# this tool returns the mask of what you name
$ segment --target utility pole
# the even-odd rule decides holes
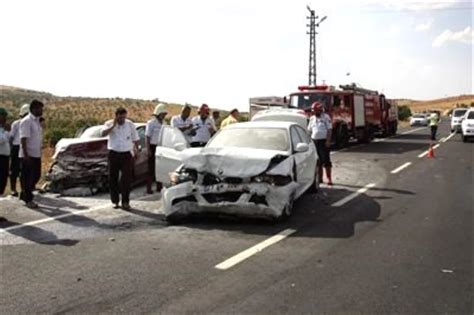
[[[310,28],[309,29],[308,35],[310,35],[309,59],[308,86],[315,86],[317,83],[316,77],[317,79],[316,55],[316,36],[317,34],[316,29],[328,16],[324,16],[320,20],[318,15],[317,17],[314,10],[307,6],[307,8],[310,13],[310,15],[306,17],[308,18],[310,23],[306,26]]]

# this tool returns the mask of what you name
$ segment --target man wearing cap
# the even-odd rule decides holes
[[[166,106],[163,104],[158,104],[155,108],[153,115],[154,117],[147,122],[145,134],[146,138],[146,144],[148,155],[148,165],[147,188],[147,194],[153,194],[152,186],[152,182],[155,181],[155,158],[156,146],[159,144],[162,127],[165,123],[164,120],[167,114]],[[156,189],[159,193],[162,187],[161,183],[157,182]]]
[[[30,103],[29,110],[29,114],[22,119],[20,123],[20,150],[19,154],[21,161],[22,168],[21,175],[21,190],[20,199],[24,201],[29,208],[38,208],[38,206],[33,200],[33,192],[37,184],[41,177],[41,154],[43,137],[42,135],[43,129],[40,122],[40,118],[42,117],[44,104],[38,100],[34,100]]]
[[[125,108],[119,107],[115,113],[115,118],[106,122],[102,131],[102,136],[108,136],[109,164],[109,184],[111,200],[115,209],[119,208],[120,198],[120,194],[122,199],[122,209],[127,210],[131,210],[129,197],[131,188],[132,172],[134,165],[134,156],[137,154],[139,137],[135,126],[133,122],[127,119],[127,112]],[[119,180],[119,175],[121,172],[120,183]]]
[[[330,158],[330,150],[332,131],[332,124],[330,116],[324,113],[322,105],[318,102],[312,103],[312,112],[313,114],[309,120],[308,129],[315,144],[318,157],[318,174],[319,182],[323,183],[323,167],[325,168],[328,181],[328,185],[332,185],[332,176],[331,172],[332,164]]]
[[[194,117],[192,121],[196,129],[196,135],[192,137],[191,147],[201,147],[205,146],[212,136],[216,131],[215,123],[213,119],[209,115],[210,112],[207,104],[203,104],[200,108],[198,112],[198,116]]]
[[[231,124],[237,123],[239,122],[238,117],[239,119],[239,112],[237,109],[233,109],[230,113],[228,117],[223,120],[220,127],[221,129]]]
[[[10,137],[9,132],[9,127],[6,121],[8,115],[6,110],[4,108],[0,108],[0,196],[3,195],[6,187],[8,177],[9,169],[10,146],[9,141]]]
[[[20,109],[19,116],[20,118],[16,120],[12,123],[10,135],[11,150],[10,171],[10,185],[11,195],[15,197],[18,196],[17,188],[16,182],[20,175],[21,165],[19,156],[20,144],[20,123],[22,119],[29,113],[29,104],[24,104]]]
[[[192,137],[193,136],[195,135],[195,131],[193,129],[193,125],[192,121],[190,117],[191,112],[191,108],[189,105],[185,105],[182,109],[180,115],[177,115],[171,118],[171,126],[175,128],[177,128],[181,131],[182,131],[188,143],[191,143]]]

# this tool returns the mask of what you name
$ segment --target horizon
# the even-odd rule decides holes
[[[3,37],[4,47],[12,47],[0,51],[0,84],[46,92],[63,97],[126,98],[197,104],[205,103],[225,109],[246,108],[250,97],[290,94],[307,81],[309,39],[306,33],[307,1],[262,1],[257,3],[234,0],[223,2],[213,0],[172,2],[134,1],[74,1],[47,0],[39,2],[31,0],[8,0],[0,2],[0,28],[7,30]],[[318,84],[338,85],[355,82],[366,88],[379,91],[391,99],[408,99],[422,101],[473,94],[472,67],[472,48],[474,33],[472,26],[472,3],[462,0],[428,1],[337,0],[322,2],[317,6],[309,2],[319,16],[329,16],[318,29],[317,46]]]

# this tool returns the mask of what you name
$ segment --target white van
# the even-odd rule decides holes
[[[468,109],[466,108],[457,108],[453,110],[451,118],[451,132],[461,132],[461,126],[462,120]]]

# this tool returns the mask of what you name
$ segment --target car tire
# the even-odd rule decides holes
[[[316,194],[319,190],[320,185],[318,177],[317,173],[312,184],[308,189],[306,192],[308,194]]]
[[[463,142],[467,142],[468,139],[467,136],[462,135],[462,140]]]

